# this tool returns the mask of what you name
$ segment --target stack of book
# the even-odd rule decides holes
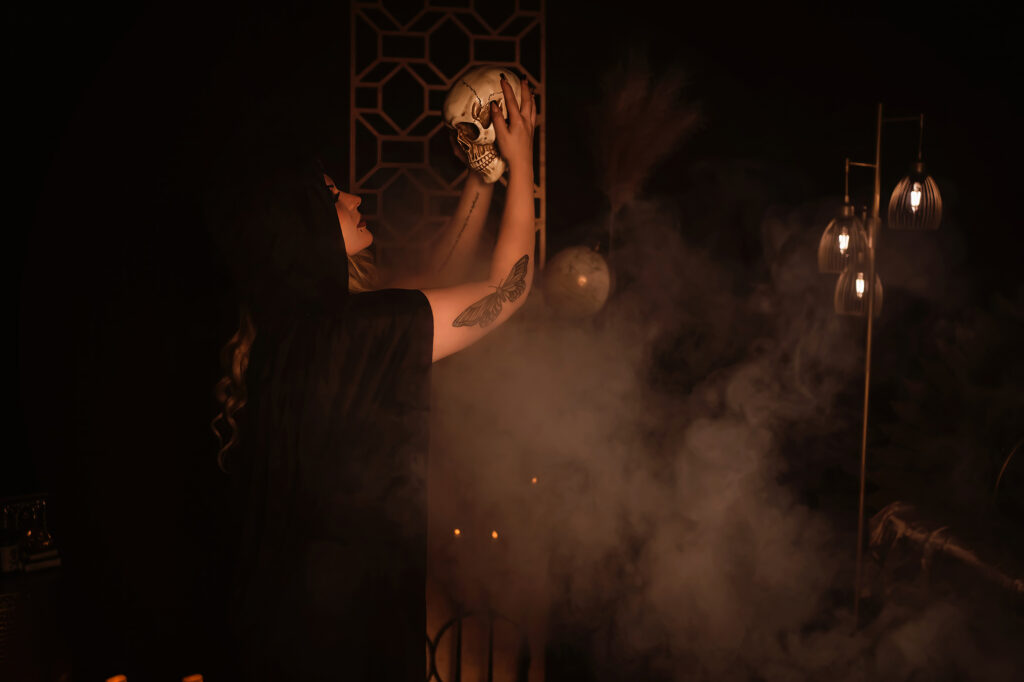
[[[58,550],[51,546],[34,552],[30,551],[22,554],[22,567],[25,572],[30,572],[60,566],[61,562]]]

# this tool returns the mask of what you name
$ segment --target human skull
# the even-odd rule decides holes
[[[500,78],[501,73],[508,80],[518,103],[521,103],[521,80],[507,68],[479,67],[469,71],[458,80],[447,95],[444,106],[444,122],[454,135],[456,142],[465,154],[468,167],[480,173],[488,184],[496,182],[505,171],[506,163],[495,146],[496,134],[491,118],[490,102],[495,101],[508,120]]]

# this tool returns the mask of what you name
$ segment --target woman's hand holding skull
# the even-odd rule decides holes
[[[508,121],[506,121],[497,102],[490,102],[492,124],[495,130],[499,152],[508,164],[510,176],[517,174],[528,174],[532,184],[533,162],[533,140],[536,121],[536,112],[533,94],[526,79],[521,80],[521,93],[522,105],[518,104],[508,79],[502,78],[501,82],[505,105],[508,111]]]

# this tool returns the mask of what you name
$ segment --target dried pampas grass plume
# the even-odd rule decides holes
[[[672,67],[660,76],[652,74],[645,57],[633,55],[611,69],[602,80],[603,98],[591,111],[600,184],[610,203],[612,218],[624,207],[634,201],[656,165],[673,152],[687,135],[696,128],[699,118],[696,106],[684,102],[682,96],[685,81],[678,68]]]

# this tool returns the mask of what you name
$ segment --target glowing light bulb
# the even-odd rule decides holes
[[[492,530],[491,535],[492,540],[497,540],[499,536],[498,532],[496,530]]]
[[[840,251],[843,255],[845,255],[849,246],[850,236],[848,232],[844,228],[843,232],[838,235],[838,243]]]
[[[453,531],[453,535],[456,537],[460,537],[461,535],[461,531],[459,528],[455,528]]]
[[[922,186],[920,182],[914,182],[910,197],[911,211],[915,213],[920,206],[922,194]]]
[[[857,298],[863,298],[866,288],[864,273],[858,272],[856,281],[855,286],[856,294]]]
[[[538,478],[537,476],[533,476],[531,479],[531,484],[537,484],[538,482]]]
[[[579,275],[577,278],[577,282],[578,286],[582,287],[586,285],[588,280],[586,276],[584,275]]]

